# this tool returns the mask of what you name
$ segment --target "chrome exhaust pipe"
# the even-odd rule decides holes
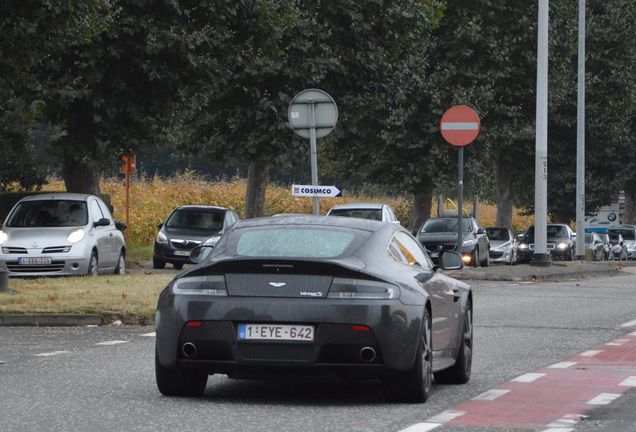
[[[368,363],[373,362],[376,358],[376,350],[370,347],[364,347],[360,350],[359,355],[360,359],[364,362]]]
[[[190,358],[196,356],[197,352],[197,349],[195,345],[191,342],[185,342],[182,347],[182,351],[185,356],[186,357]]]

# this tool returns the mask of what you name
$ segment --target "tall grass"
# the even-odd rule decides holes
[[[166,219],[174,208],[180,205],[208,205],[232,208],[242,217],[245,203],[246,180],[241,178],[212,180],[192,172],[185,172],[168,178],[154,177],[138,174],[132,176],[129,189],[128,231],[130,248],[142,248],[152,245],[158,230],[157,225]],[[296,197],[291,195],[291,187],[269,185],[267,189],[264,213],[268,216],[281,213],[313,213],[313,201],[311,197]],[[411,208],[411,202],[406,197],[372,197],[360,195],[331,198],[320,198],[320,214],[326,214],[333,205],[356,202],[386,202],[395,209],[399,219],[404,226],[408,226]],[[101,179],[100,184],[101,193],[110,194],[115,219],[126,221],[126,190],[124,180],[115,177]],[[478,219],[482,226],[493,226],[496,218],[496,206],[486,203],[479,203]],[[533,223],[533,216],[521,216],[516,210],[513,215],[513,229],[517,230],[524,229]],[[43,189],[48,190],[64,190],[64,183],[58,180],[49,182]],[[437,213],[435,203],[432,212]]]

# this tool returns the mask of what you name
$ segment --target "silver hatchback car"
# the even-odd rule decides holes
[[[123,232],[117,226],[110,211],[104,201],[95,195],[64,193],[52,193],[33,195],[22,199],[13,207],[0,231],[0,269],[7,271],[10,277],[19,277],[94,275],[105,273],[125,274],[125,265],[126,247]]]

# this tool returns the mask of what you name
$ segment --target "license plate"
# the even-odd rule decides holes
[[[431,258],[437,258],[439,255],[439,253],[437,252],[431,252],[430,255]]]
[[[314,326],[308,325],[291,325],[269,324],[239,324],[238,338],[241,340],[269,340],[292,341],[314,341]]]
[[[47,265],[52,263],[52,259],[49,257],[36,257],[32,258],[19,258],[17,262],[21,265]]]
[[[174,255],[179,256],[190,256],[190,251],[174,251]]]

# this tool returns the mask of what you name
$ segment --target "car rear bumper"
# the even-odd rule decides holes
[[[178,305],[177,310],[171,307],[163,308],[161,298],[157,316],[157,352],[163,367],[196,367],[214,373],[242,376],[267,372],[274,374],[291,369],[319,369],[351,374],[357,369],[365,377],[386,370],[406,370],[412,366],[420,333],[423,306],[407,306],[397,301],[373,301],[310,299],[259,298],[247,303],[243,299],[223,298],[218,301],[190,302]],[[239,339],[239,325],[246,323],[310,325],[314,327],[314,341],[248,341]],[[188,328],[185,323],[201,319],[201,326]],[[194,350],[184,349],[187,343],[194,345]]]

